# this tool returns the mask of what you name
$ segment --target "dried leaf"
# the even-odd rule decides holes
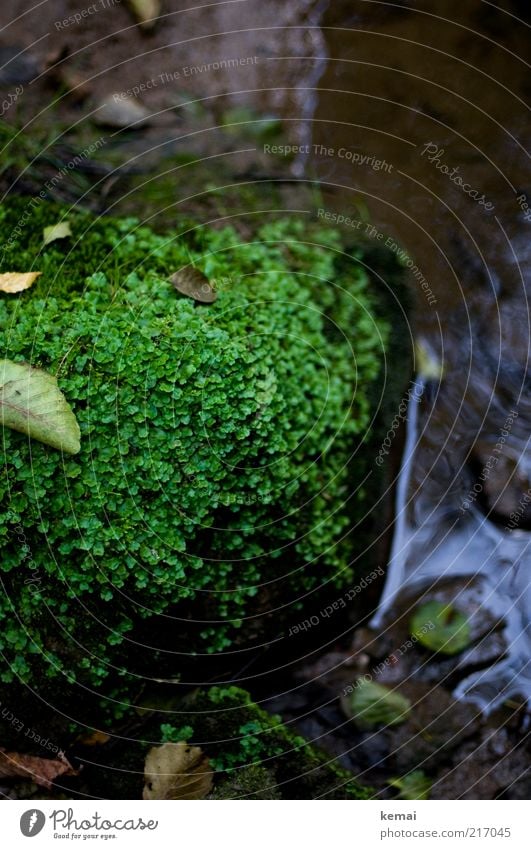
[[[80,451],[80,430],[74,414],[58,386],[56,377],[36,368],[4,359],[0,361],[0,424],[26,434],[32,438],[70,454],[74,454]]]
[[[136,129],[148,123],[152,114],[138,101],[131,97],[124,97],[120,94],[113,94],[101,101],[94,112],[93,120],[97,124],[105,127],[124,128],[131,128]]]
[[[0,778],[21,777],[33,781],[37,784],[49,790],[54,782],[60,775],[71,776],[79,775],[79,771],[74,769],[62,752],[57,759],[48,759],[14,752],[10,752],[0,749]]]
[[[182,800],[201,799],[205,798],[212,788],[212,771],[207,757],[199,747],[192,746],[183,741],[178,743],[166,743],[161,746],[150,749],[147,755],[145,765],[145,781],[143,795],[144,800],[152,799],[163,800],[178,799]]]
[[[56,240],[68,237],[72,235],[70,225],[68,222],[61,222],[44,228],[43,232],[44,246]]]
[[[155,25],[160,12],[160,0],[127,0],[127,4],[132,12],[140,27],[145,30],[151,30]]]
[[[25,290],[31,287],[41,272],[10,272],[0,274],[0,291],[8,293],[17,293]]]
[[[110,739],[110,734],[102,731],[96,730],[88,734],[84,735],[77,738],[78,743],[84,746],[97,746],[106,744]]]
[[[202,303],[213,303],[217,298],[217,293],[205,275],[197,269],[192,267],[188,267],[180,270],[172,275],[171,280],[176,290],[182,294],[195,300]]]

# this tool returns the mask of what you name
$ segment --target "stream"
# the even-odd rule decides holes
[[[337,212],[361,222],[357,227],[369,243],[378,240],[395,250],[405,249],[414,262],[410,278],[417,299],[410,333],[428,350],[443,379],[431,380],[421,400],[410,399],[402,461],[395,495],[396,507],[387,582],[371,627],[379,631],[391,626],[397,608],[440,596],[495,625],[496,649],[487,650],[494,630],[478,634],[475,655],[455,688],[455,695],[476,701],[487,713],[510,696],[531,696],[530,641],[531,594],[529,589],[531,494],[528,285],[530,259],[527,202],[529,187],[527,95],[529,10],[512,3],[465,2],[436,2],[415,10],[388,3],[332,3],[321,19],[329,57],[314,118],[312,167],[329,191],[328,204]],[[415,367],[422,380],[422,365],[415,357]]]

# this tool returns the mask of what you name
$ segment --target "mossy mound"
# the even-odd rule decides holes
[[[96,219],[79,212],[67,212],[73,236],[42,247],[42,229],[62,219],[66,210],[45,202],[20,199],[5,204],[0,211],[1,271],[42,271],[34,288],[19,295],[0,294],[1,356],[54,372],[81,428],[81,453],[70,457],[8,429],[3,430],[4,473],[0,485],[0,538],[2,542],[2,680],[30,680],[37,666],[40,678],[62,676],[94,688],[112,671],[140,677],[152,670],[156,651],[217,652],[246,637],[257,615],[268,609],[301,607],[300,597],[328,584],[348,584],[356,534],[347,533],[366,509],[356,452],[372,414],[371,403],[384,352],[388,326],[375,311],[362,267],[354,256],[347,264],[336,233],[292,218],[265,223],[252,242],[243,242],[231,228],[158,235],[133,220]],[[168,280],[173,271],[192,266],[203,271],[219,292],[215,304],[203,305],[178,295]],[[138,623],[148,620],[140,645],[135,636]],[[170,661],[179,670],[179,656]]]
[[[94,759],[94,749],[78,749],[77,754],[85,766],[79,778],[73,779],[68,786],[82,794],[92,794],[104,785],[107,798],[141,798],[142,792],[144,762],[149,749],[162,743],[185,741],[200,748],[207,757],[214,774],[210,799],[369,799],[374,791],[359,782],[356,777],[319,748],[296,733],[277,716],[269,713],[254,702],[248,692],[237,686],[198,689],[179,699],[174,698],[172,711],[154,712],[145,718],[137,740],[133,742],[129,732],[110,743],[98,747],[98,757]]]
[[[361,799],[370,798],[371,790],[359,784],[351,773],[341,767],[331,758],[283,724],[279,716],[271,715],[255,704],[244,689],[233,687],[214,687],[198,693],[191,701],[188,708],[191,712],[186,721],[192,731],[188,741],[201,745],[216,770],[214,797],[218,794],[235,798],[240,785],[245,785],[250,798],[268,798],[271,793],[287,799],[308,798]]]

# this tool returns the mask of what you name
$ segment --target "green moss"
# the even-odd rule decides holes
[[[247,692],[235,686],[225,688],[215,687],[197,693],[187,705],[187,712],[182,714],[193,729],[187,740],[203,748],[215,770],[214,798],[235,798],[248,795],[257,798],[322,798],[353,799],[370,798],[371,790],[360,785],[351,773],[340,767],[324,753],[284,725],[280,717],[269,714],[254,703]],[[264,794],[277,794],[272,797]]]
[[[371,417],[371,388],[378,376],[387,333],[386,322],[376,317],[364,274],[357,260],[342,261],[337,234],[292,218],[264,225],[250,243],[229,229],[158,235],[133,220],[96,219],[75,211],[68,214],[73,236],[42,249],[42,228],[60,220],[65,209],[27,198],[5,204],[0,210],[1,271],[38,270],[43,273],[32,289],[18,296],[0,295],[1,357],[28,362],[54,373],[82,428],[82,453],[71,458],[7,429],[3,432],[4,473],[0,483],[0,539],[2,546],[0,614],[7,624],[0,642],[5,661],[1,679],[29,678],[32,667],[44,675],[97,686],[110,672],[144,675],[159,648],[212,653],[227,648],[264,607],[298,605],[300,596],[325,584],[348,584],[356,538],[347,532],[363,511],[363,494],[357,490],[360,460],[351,458]],[[207,274],[220,290],[216,303],[205,307],[176,295],[168,275],[191,262]],[[141,636],[146,648],[134,642],[141,621],[149,622]],[[202,620],[195,633],[190,619]]]

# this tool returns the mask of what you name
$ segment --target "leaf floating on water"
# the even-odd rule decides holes
[[[430,601],[420,606],[413,615],[410,624],[411,634],[424,646],[432,651],[450,655],[457,654],[468,646],[470,642],[470,627],[466,616],[450,604],[437,601]],[[434,627],[429,628],[430,624]]]
[[[174,799],[188,800],[205,798],[212,788],[212,771],[207,757],[199,747],[192,746],[183,741],[178,743],[166,743],[161,746],[150,749],[147,755],[145,763],[145,782],[143,792],[143,799],[167,800]]]
[[[43,272],[9,272],[0,274],[0,291],[8,293],[17,293],[25,290],[31,287],[35,281],[41,274]]]
[[[26,434],[32,438],[70,454],[78,453],[80,449],[80,430],[74,414],[58,386],[56,377],[36,368],[4,359],[0,361],[0,424]]]
[[[416,770],[404,776],[390,779],[387,783],[400,791],[397,798],[405,800],[428,800],[433,782],[426,776],[422,770]]]
[[[377,725],[396,725],[405,721],[411,709],[411,704],[408,698],[398,692],[387,687],[362,678],[355,683],[353,692],[343,697],[341,701],[341,705],[346,715],[353,720],[360,729],[365,729]]]
[[[127,0],[127,4],[135,17],[140,27],[145,30],[152,29],[155,25],[160,12],[160,0]]]
[[[66,238],[72,235],[70,225],[68,222],[62,222],[43,228],[43,244],[46,245],[56,240]]]
[[[434,354],[422,340],[416,340],[415,347],[416,373],[422,379],[426,381],[440,381],[444,376],[444,368],[441,362],[437,360]]]
[[[217,298],[217,292],[208,279],[202,272],[195,268],[191,267],[187,267],[178,271],[172,275],[171,280],[176,290],[182,294],[195,300],[202,303],[213,303]]]
[[[9,778],[18,777],[27,779],[47,789],[51,789],[52,784],[60,775],[75,776],[79,774],[61,752],[57,759],[48,759],[14,752],[10,752],[0,749],[0,778]]]

